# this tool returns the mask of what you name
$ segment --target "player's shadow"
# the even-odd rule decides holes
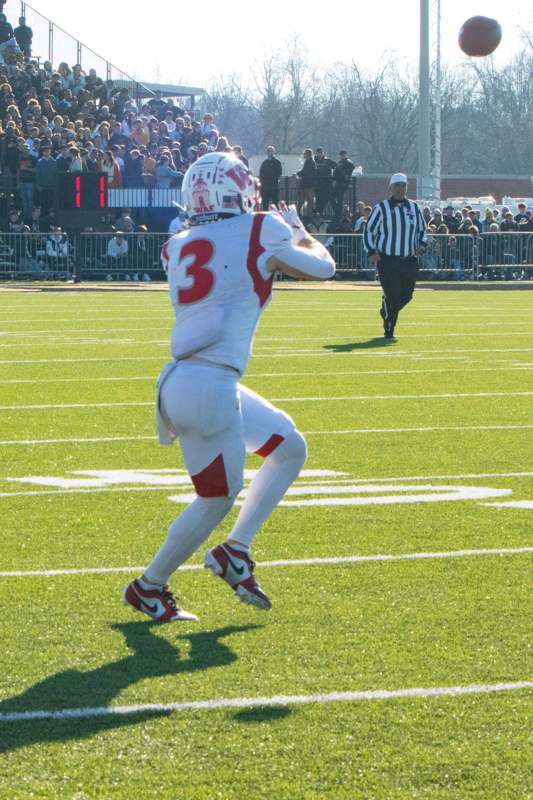
[[[192,673],[231,664],[239,657],[221,641],[224,637],[262,627],[254,624],[238,626],[233,625],[211,631],[178,635],[177,640],[190,642],[189,657],[181,659],[178,649],[167,641],[153,634],[154,621],[114,624],[112,628],[123,633],[128,646],[133,652],[120,660],[86,671],[71,669],[50,676],[19,695],[0,703],[0,754],[36,743],[86,738],[105,731],[140,723],[145,720],[168,715],[166,710],[142,711],[125,714],[106,714],[106,709],[119,693],[136,683],[145,679]],[[66,718],[49,718],[30,717],[31,712],[60,712],[64,709],[93,709],[93,716]],[[2,715],[28,713],[28,717],[11,721],[1,720]],[[100,714],[94,714],[94,709],[100,710]]]
[[[383,337],[374,337],[374,338],[361,342],[355,342],[340,344],[324,345],[324,349],[330,350],[334,352],[350,352],[356,350],[362,350],[378,348],[389,347],[397,343],[397,339],[387,339]]]

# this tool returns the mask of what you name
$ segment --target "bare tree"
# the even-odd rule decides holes
[[[386,61],[374,75],[364,74],[357,64],[336,64],[324,73],[319,72],[298,40],[293,40],[265,60],[254,73],[252,86],[244,88],[241,78],[232,77],[212,87],[204,101],[205,108],[216,113],[219,129],[234,143],[241,143],[249,154],[262,152],[266,144],[274,144],[281,153],[301,152],[302,147],[320,145],[333,156],[343,147],[368,172],[417,171],[418,86],[416,78],[392,60]],[[533,41],[525,35],[525,47],[507,67],[497,69],[491,59],[473,60],[442,75],[442,169],[449,173],[533,173]]]

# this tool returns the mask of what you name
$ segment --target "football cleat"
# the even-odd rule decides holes
[[[177,606],[175,598],[167,585],[159,589],[148,590],[143,588],[137,579],[126,586],[123,592],[123,603],[127,605],[159,622],[188,621],[197,621],[197,616]]]
[[[206,551],[203,567],[210,569],[214,575],[221,578],[232,587],[238,597],[242,602],[252,605],[261,610],[270,610],[272,606],[271,601],[258,584],[253,574],[255,563],[249,558],[247,554],[234,548],[227,544],[223,544]]]

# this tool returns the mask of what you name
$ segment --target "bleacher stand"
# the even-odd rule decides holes
[[[137,270],[140,274],[155,275],[159,269],[160,236],[150,239],[153,231],[167,232],[171,211],[149,231],[151,217],[136,207],[134,217],[118,208],[106,214],[101,225],[92,225],[74,239],[70,231],[58,230],[54,200],[57,174],[68,172],[107,173],[109,189],[149,193],[177,189],[188,166],[205,152],[232,150],[227,138],[220,134],[214,114],[189,112],[158,92],[145,102],[133,97],[127,87],[98,75],[94,68],[85,73],[80,65],[43,63],[31,58],[32,34],[23,17],[15,31],[5,15],[0,13],[0,275],[70,275],[75,261],[86,274],[103,270],[112,275],[120,269],[108,270],[108,259]],[[482,220],[474,208],[427,209],[428,222],[433,225],[431,245],[421,262],[422,276],[443,279],[469,277],[477,279],[533,277],[533,213],[523,202],[517,214],[508,209],[490,209]],[[303,169],[300,200],[305,200],[308,228],[322,235],[326,230],[339,265],[339,274],[368,278],[374,277],[361,243],[368,212],[363,201],[339,216],[341,192],[335,203],[330,191],[331,175],[335,175],[336,162],[328,158],[327,192],[320,193],[311,174],[316,172],[315,156],[322,148],[308,149],[309,175]],[[125,254],[110,254],[109,249],[122,231]],[[243,161],[247,160],[241,149],[235,151]]]

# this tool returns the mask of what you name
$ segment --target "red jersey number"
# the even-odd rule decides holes
[[[185,245],[181,251],[179,264],[182,265],[184,260],[192,256],[194,259],[184,272],[186,276],[193,279],[193,284],[187,288],[178,288],[178,302],[181,304],[188,304],[198,302],[209,294],[213,286],[215,278],[213,272],[208,266],[214,255],[214,247],[210,241],[198,239],[192,241]]]

